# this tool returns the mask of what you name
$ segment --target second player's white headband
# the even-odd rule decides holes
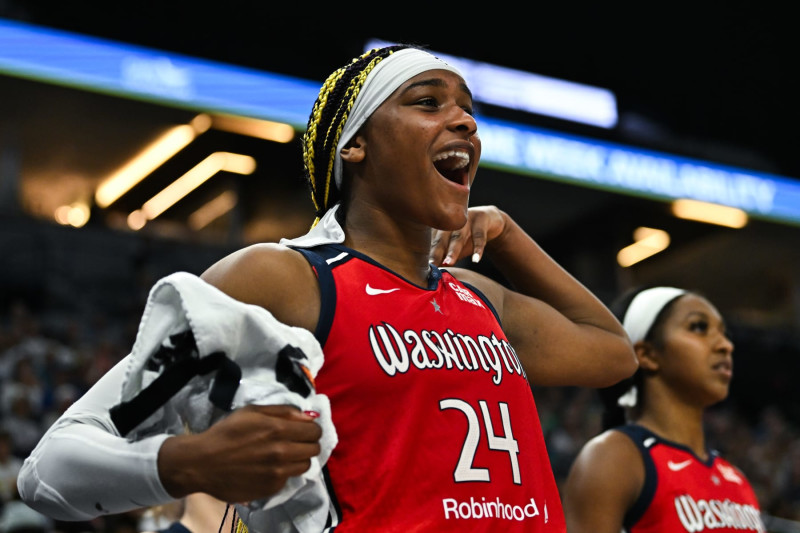
[[[644,340],[659,313],[669,302],[686,293],[683,289],[671,287],[655,287],[641,292],[634,297],[625,314],[623,321],[623,325],[630,339],[634,343]]]

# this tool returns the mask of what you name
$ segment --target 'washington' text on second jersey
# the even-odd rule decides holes
[[[631,424],[615,428],[630,437],[640,450],[645,466],[645,482],[640,496],[625,518],[625,531],[632,533],[729,532],[766,532],[757,499],[749,482],[742,472],[715,452],[709,450],[709,459],[703,462],[688,447],[663,439],[640,425]]]
[[[317,391],[328,396],[339,441],[325,467],[332,501],[332,524],[337,532],[390,531],[565,532],[563,514],[530,385],[514,350],[506,338],[493,308],[481,293],[432,265],[428,287],[418,287],[354,250],[338,245],[328,245],[303,251],[316,270],[322,291],[322,308],[317,333],[326,359],[316,379]]]

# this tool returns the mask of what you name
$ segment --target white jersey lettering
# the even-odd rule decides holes
[[[675,498],[674,502],[677,515],[685,530],[689,532],[696,532],[724,528],[765,532],[766,530],[760,515],[760,511],[752,505],[744,505],[727,500],[723,501],[715,500],[703,500],[695,501],[688,493]]]
[[[442,333],[431,330],[422,330],[418,331],[407,329],[400,334],[397,329],[387,322],[369,326],[369,343],[375,358],[384,372],[390,376],[407,372],[412,366],[421,370],[445,368],[472,371],[482,371],[492,375],[492,381],[496,386],[502,382],[504,371],[526,377],[524,370],[513,348],[507,340],[502,340],[493,333],[489,336],[484,335],[472,336],[456,333],[451,328]]]
[[[497,519],[511,521],[522,521],[539,516],[540,512],[536,503],[532,497],[526,505],[513,505],[503,502],[498,498],[494,501],[486,501],[485,497],[478,501],[471,496],[469,501],[458,501],[452,498],[447,498],[442,500],[445,518],[449,520],[464,520]]]

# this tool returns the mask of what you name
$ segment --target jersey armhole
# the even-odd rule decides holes
[[[335,311],[336,303],[336,291],[333,277],[330,266],[322,256],[309,249],[303,248],[295,248],[295,250],[301,253],[305,257],[312,267],[317,277],[320,288],[320,313],[314,335],[321,346],[324,346],[330,332]]]
[[[645,428],[634,424],[629,424],[615,428],[629,437],[634,443],[639,451],[643,461],[645,472],[643,487],[637,499],[625,515],[623,522],[626,531],[630,531],[633,526],[640,520],[653,500],[657,486],[657,473],[653,459],[648,450],[658,441],[657,437]]]

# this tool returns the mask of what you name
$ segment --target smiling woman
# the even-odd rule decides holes
[[[603,387],[633,374],[637,363],[622,325],[598,299],[539,247],[505,212],[493,206],[469,207],[470,193],[482,152],[470,91],[458,70],[423,49],[399,45],[371,50],[338,69],[325,81],[312,108],[303,142],[304,169],[318,219],[301,237],[252,245],[233,252],[207,269],[196,284],[252,310],[267,311],[283,325],[301,330],[319,344],[325,360],[310,382],[330,403],[329,419],[281,405],[245,405],[203,431],[177,435],[162,433],[130,442],[116,433],[108,411],[125,378],[126,362],[116,366],[59,421],[26,462],[19,483],[26,503],[49,514],[74,518],[126,511],[135,503],[152,505],[200,491],[227,502],[250,502],[273,498],[265,510],[235,505],[251,531],[386,531],[565,532],[563,514],[530,384]],[[453,266],[464,257],[479,261],[485,254],[517,290],[470,269]],[[322,494],[296,491],[297,482],[320,462]],[[116,491],[101,490],[95,479],[118,480]],[[223,351],[249,345],[236,336]],[[218,308],[206,298],[201,314]],[[76,488],[73,471],[87,472]],[[173,337],[164,340],[167,351],[174,350]],[[63,446],[64,439],[90,444]]]
[[[470,162],[470,157],[468,153],[455,150],[436,155],[433,159],[437,171],[449,180],[458,184],[467,185],[468,176],[466,169]]]

